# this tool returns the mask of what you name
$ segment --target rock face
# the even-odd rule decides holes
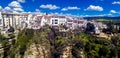
[[[50,28],[46,28],[38,30],[30,30],[32,29],[28,30],[26,29],[20,32],[16,38],[17,38],[16,42],[15,43],[11,43],[11,39],[9,44],[13,44],[9,46],[7,46],[7,49],[0,49],[0,58],[79,58],[83,58],[83,54],[79,48],[80,46],[81,48],[81,43],[77,44],[79,45],[75,45],[76,43],[75,44],[76,40],[77,42],[81,42],[79,41],[77,41],[78,40],[73,38],[75,38],[75,36],[73,33],[72,35],[70,31],[69,35],[67,32],[60,32],[57,30],[55,30],[49,27]],[[80,56],[82,57],[78,57],[76,56]],[[50,30],[45,30],[48,29]],[[5,54],[6,52],[6,56]]]
[[[0,58],[3,58],[4,52],[4,48],[0,48]],[[0,46],[1,47],[2,47],[1,43]]]
[[[32,44],[31,46],[30,44],[30,46],[25,53],[24,58],[50,58],[50,49],[48,47],[46,50],[46,47],[41,45]],[[37,46],[37,47],[36,48],[36,46]]]
[[[49,48],[46,49],[45,46],[40,46],[39,44],[37,48],[36,45],[37,44],[34,44],[30,45],[30,46],[25,53],[24,58],[51,58],[51,56],[50,52],[51,52]],[[56,57],[59,58],[72,58],[72,51],[71,53],[72,49],[72,46],[65,46],[67,47],[63,48],[62,55],[61,53],[60,57]],[[80,58],[85,58],[83,56],[83,52],[82,51],[78,51],[81,52],[79,54],[81,55],[78,55],[82,57]]]
[[[61,54],[60,58],[72,58],[72,52],[71,54],[72,46],[66,46],[63,51],[62,56]]]

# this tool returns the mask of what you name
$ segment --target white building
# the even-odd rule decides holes
[[[74,18],[70,16],[56,15],[36,15],[25,13],[20,13],[22,14],[18,13],[1,13],[0,18],[1,23],[0,26],[1,26],[5,29],[9,29],[10,26],[14,27],[16,29],[21,29],[22,27],[22,29],[26,28],[35,29],[39,29],[45,25],[46,24],[51,25],[49,26],[53,26],[57,27],[55,26],[59,27],[59,25],[65,25],[70,29],[74,29],[80,27],[85,27],[86,21],[86,20],[81,19],[83,18],[77,18],[79,17],[75,18],[77,17]]]
[[[53,15],[39,15],[41,16],[37,16],[37,19],[41,21],[40,25],[43,26],[46,24],[47,24],[51,26],[57,26],[61,24],[65,24],[66,23],[66,19],[65,16],[61,16]]]
[[[51,24],[53,26],[58,26],[62,24],[63,25],[65,25],[67,21],[65,16],[58,16],[54,15],[55,16],[52,16],[50,25]]]
[[[72,18],[73,17],[67,17],[67,26],[71,29],[82,28],[80,29],[86,28],[87,20],[84,20],[84,19],[80,17],[76,17]]]
[[[4,30],[5,29],[9,29],[10,26],[16,28],[14,29],[20,28],[24,28],[28,25],[27,21],[28,23],[28,15],[30,14],[24,13],[21,14],[17,13],[12,13],[2,12],[1,15],[2,13],[3,25]]]
[[[2,31],[3,27],[3,20],[1,12],[0,13],[0,28]]]
[[[77,17],[76,19],[76,17],[74,18],[69,16],[55,15],[38,15],[37,17],[38,21],[41,21],[40,24],[41,27],[45,25],[46,24],[50,25],[51,26],[58,27],[60,25],[65,25],[70,29],[75,29],[81,27],[81,28],[85,28],[87,23],[87,20],[85,20],[82,18]]]

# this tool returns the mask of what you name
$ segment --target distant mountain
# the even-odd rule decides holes
[[[102,19],[115,20],[120,20],[120,16],[115,17],[103,16],[96,16],[94,17],[84,17],[82,18],[89,20],[98,19]]]

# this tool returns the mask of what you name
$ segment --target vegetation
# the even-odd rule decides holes
[[[17,41],[11,46],[8,48],[10,48],[8,53],[6,54],[10,54],[10,58],[16,58],[18,57],[23,58],[24,56],[24,54],[27,48],[33,43],[37,44],[36,45],[36,49],[38,49],[39,45],[45,46],[45,49],[49,49],[50,50],[50,54],[49,58],[59,58],[62,54],[64,50],[65,52],[64,48],[67,46],[72,46],[71,49],[71,56],[73,56],[69,58],[82,58],[80,57],[84,56],[84,58],[120,58],[120,37],[119,35],[117,36],[112,37],[111,40],[108,40],[104,38],[99,38],[94,36],[90,34],[86,34],[83,32],[77,32],[77,33],[73,31],[65,32],[60,32],[57,30],[48,26],[46,26],[38,30],[26,29],[23,30],[19,32]],[[45,50],[43,50],[44,56],[46,58],[48,58],[45,55]],[[32,52],[32,51],[28,51],[30,55]]]
[[[103,21],[99,20],[101,21],[97,20],[98,21],[103,23],[107,25],[108,28],[107,29],[103,29],[103,33],[104,32],[108,34],[120,33],[120,20],[101,20]]]
[[[24,55],[24,53],[26,50],[28,46],[29,48],[30,42],[32,39],[33,34],[33,30],[29,29],[25,29],[18,34],[18,38],[16,42],[11,49],[10,57],[13,58],[17,58],[15,56],[16,54],[20,54],[22,58]],[[27,30],[27,31],[26,32],[26,30]]]

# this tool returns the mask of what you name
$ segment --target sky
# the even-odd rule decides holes
[[[37,12],[43,13],[56,14],[64,14],[68,15],[81,16],[120,16],[120,0],[0,0],[0,11],[9,12],[30,12],[28,13]]]

